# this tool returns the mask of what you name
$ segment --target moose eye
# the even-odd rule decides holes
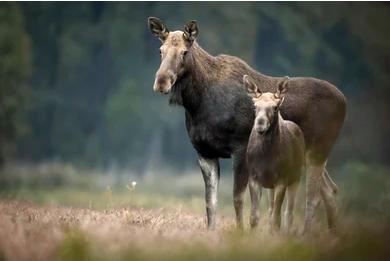
[[[182,54],[184,58],[186,55],[187,55],[188,51],[183,51]]]

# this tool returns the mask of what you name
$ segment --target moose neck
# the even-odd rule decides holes
[[[196,87],[200,87],[210,85],[215,82],[218,72],[219,68],[217,58],[211,55],[199,46],[197,42],[194,42],[192,48],[192,54],[187,65],[187,70],[191,76]]]
[[[172,91],[170,99],[170,104],[182,105],[187,111],[195,110],[199,105],[205,88],[214,84],[218,80],[216,80],[218,72],[218,63],[216,57],[212,56],[199,46],[195,40],[192,47],[191,55],[188,59],[186,65],[186,71],[180,79],[175,84],[172,88]]]

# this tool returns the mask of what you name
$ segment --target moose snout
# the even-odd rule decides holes
[[[269,127],[269,124],[266,119],[262,118],[257,118],[255,124],[255,128],[258,133],[261,134],[265,133]]]
[[[173,74],[169,73],[165,73],[163,74],[157,74],[155,80],[154,86],[153,88],[155,92],[159,92],[163,94],[165,94],[169,93],[170,90],[175,81],[175,78]]]

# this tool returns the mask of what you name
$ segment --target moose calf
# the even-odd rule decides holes
[[[293,121],[284,120],[279,111],[280,107],[283,102],[289,79],[287,77],[279,83],[276,93],[262,93],[252,79],[248,75],[244,75],[243,80],[246,88],[253,98],[256,111],[256,115],[254,123],[249,139],[247,150],[247,159],[249,174],[249,184],[256,195],[251,194],[252,204],[251,223],[252,227],[256,226],[259,218],[259,202],[261,194],[260,186],[274,190],[270,199],[271,221],[271,228],[274,230],[280,228],[281,222],[281,209],[285,194],[287,191],[287,205],[285,215],[287,232],[292,227],[294,202],[301,174],[304,169],[304,161],[305,146],[303,133],[296,123],[291,122]]]

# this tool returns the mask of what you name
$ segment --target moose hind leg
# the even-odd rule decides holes
[[[320,191],[323,181],[323,173],[325,166],[325,162],[319,163],[308,159],[307,163],[308,163],[307,169],[306,186],[306,202],[305,219],[304,223],[303,234],[309,232],[311,228],[313,223],[316,210],[320,200]]]
[[[325,207],[327,218],[328,223],[328,227],[330,230],[334,230],[336,225],[337,213],[337,203],[336,199],[337,187],[335,183],[331,180],[326,170],[324,170],[323,176],[323,180],[320,191]]]
[[[234,205],[236,216],[236,220],[237,228],[243,229],[243,209],[244,195],[246,188],[248,184],[248,177],[249,177],[247,168],[246,159],[246,150],[241,150],[243,151],[238,152],[233,155],[233,170],[234,174],[233,197]]]
[[[220,174],[220,170],[219,163],[218,159],[209,159],[199,156],[199,164],[204,179],[205,187],[205,200],[206,204],[207,222],[208,229],[213,230],[216,226],[216,218],[217,198],[218,186]]]
[[[338,192],[338,188],[337,184],[333,181],[328,172],[326,168],[324,170],[324,179],[328,186],[332,189],[333,193],[333,194],[337,194]]]
[[[260,203],[262,191],[257,181],[256,181],[251,177],[249,177],[249,186],[251,201],[251,211],[250,222],[251,228],[255,228],[258,224],[260,216]]]

